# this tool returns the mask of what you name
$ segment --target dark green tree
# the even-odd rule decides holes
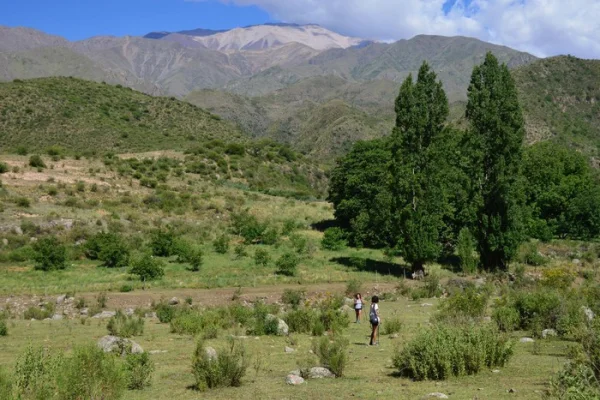
[[[34,255],[34,261],[36,262],[35,269],[45,271],[61,270],[66,268],[67,256],[67,249],[56,237],[50,236],[39,240],[33,245]]]
[[[468,90],[468,101],[466,115],[470,125],[468,133],[471,147],[471,179],[475,186],[473,201],[477,208],[477,217],[474,232],[478,245],[481,267],[490,270],[506,270],[523,238],[523,188],[520,171],[524,133],[524,121],[514,81],[506,65],[500,65],[495,56],[488,52],[483,63],[474,68]]]
[[[422,270],[425,262],[437,258],[441,252],[440,236],[444,223],[445,198],[439,172],[439,165],[433,145],[443,131],[449,111],[447,98],[441,83],[425,61],[420,68],[415,84],[411,74],[403,83],[395,103],[396,123],[392,137],[391,155],[392,195],[392,212],[395,237],[406,261],[410,263],[414,270]]]

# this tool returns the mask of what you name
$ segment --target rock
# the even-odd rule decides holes
[[[500,370],[499,370],[495,369],[497,370],[492,370],[492,373],[500,373]]]
[[[509,393],[514,393],[518,392],[513,388],[511,388],[506,391]]]
[[[154,350],[147,352],[152,355],[167,353],[169,351],[165,350]]]
[[[205,348],[205,352],[206,354],[210,360],[214,360],[217,359],[218,355],[217,351],[212,347],[209,346]]]
[[[145,313],[145,318],[157,318],[157,314],[154,312],[147,312],[149,313]]]
[[[133,316],[135,311],[134,310],[133,308],[128,308],[124,311],[125,315],[129,316]]]
[[[578,259],[576,258],[572,260],[572,263],[576,265],[582,264],[580,263],[582,262]]]
[[[176,297],[174,297],[169,300],[169,305],[178,305],[180,302],[180,300]]]
[[[92,318],[99,319],[111,318],[112,317],[116,315],[116,312],[114,311],[102,311],[102,312],[93,316]]]
[[[62,305],[65,301],[67,297],[66,295],[60,295],[62,296],[58,296],[56,300],[56,304],[58,305]]]
[[[348,312],[353,311],[353,308],[346,304],[344,304],[340,309],[340,311],[344,312]]]
[[[87,308],[82,308],[80,311],[80,315],[85,316],[87,316],[89,312],[89,309]]]
[[[9,242],[8,243],[8,239],[4,238],[3,237],[2,242],[3,246],[8,246]]]
[[[423,303],[422,302],[421,307],[430,307],[434,305],[430,303],[429,303]]]
[[[588,320],[588,321],[592,321],[595,317],[595,314],[590,308],[583,306],[582,309],[584,313]]]
[[[423,399],[430,399],[434,398],[443,399],[449,399],[449,398],[446,394],[439,392],[434,392],[426,395]]]
[[[295,349],[294,349],[290,347],[286,346],[284,350],[286,354],[287,353],[291,353],[295,352]]]
[[[114,352],[119,352],[122,354],[132,353],[135,354],[140,354],[144,352],[141,346],[137,343],[129,339],[109,335],[101,338],[97,343],[98,347],[102,349],[105,353]]]
[[[556,330],[552,329],[544,329],[542,332],[542,338],[554,337],[558,336]]]
[[[395,339],[399,337],[399,334],[398,333],[395,333],[390,335],[389,336],[390,339]]]
[[[478,288],[479,288],[485,285],[486,283],[486,279],[484,278],[479,278],[474,281],[475,286]]]
[[[527,337],[526,337],[519,339],[520,343],[531,343],[535,342],[535,340],[531,338]]]
[[[287,324],[281,319],[271,314],[267,314],[266,319],[269,320],[277,319],[278,323],[278,335],[282,336],[286,336],[289,332],[289,328]]]
[[[423,280],[425,276],[423,270],[419,270],[413,273],[412,274],[412,279],[415,280]]]
[[[346,297],[344,300],[344,303],[347,305],[353,305],[354,303],[354,299]]]
[[[23,231],[22,231],[21,227],[17,226],[13,228],[14,233],[17,235],[23,235]]]
[[[300,385],[305,383],[305,380],[301,377],[298,375],[289,374],[286,378],[286,383],[289,385]]]
[[[309,378],[313,379],[330,378],[334,378],[335,376],[329,369],[322,367],[314,367],[309,370]]]
[[[52,320],[62,320],[64,318],[63,315],[59,314],[54,314],[52,318]]]

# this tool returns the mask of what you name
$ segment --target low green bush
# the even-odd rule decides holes
[[[321,321],[318,321],[318,317],[315,311],[309,308],[301,308],[297,309],[294,309],[290,311],[284,316],[284,320],[288,326],[290,333],[312,333],[313,327],[317,321],[322,325]],[[323,325],[323,332],[321,332],[321,336],[324,332],[325,329]]]
[[[323,250],[337,251],[342,250],[347,244],[346,236],[343,230],[336,227],[325,229],[323,237],[321,241],[321,246]]]
[[[213,243],[214,250],[219,254],[226,254],[229,250],[229,237],[225,234],[221,234],[223,235],[218,236]]]
[[[139,276],[140,280],[145,281],[153,280],[161,278],[164,276],[164,262],[158,258],[154,258],[151,254],[144,254],[133,261],[130,271],[131,274]]]
[[[313,342],[313,351],[319,358],[321,365],[329,369],[337,377],[342,377],[348,362],[348,357],[347,350],[349,343],[348,339],[340,335],[336,335],[331,341],[329,337],[323,337]]]
[[[358,279],[352,279],[346,283],[346,290],[345,292],[347,296],[353,296],[361,292],[362,286],[362,281]]]
[[[504,305],[502,306],[497,306],[494,310],[492,314],[492,318],[495,322],[499,330],[505,332],[511,332],[517,329],[521,324],[520,313],[513,307]]]
[[[152,374],[155,368],[154,365],[147,352],[139,354],[127,354],[125,361],[125,367],[127,379],[127,385],[130,390],[141,390],[146,387],[150,386]]]
[[[150,247],[154,256],[161,257],[169,257],[175,254],[176,245],[177,241],[177,237],[174,231],[170,229],[160,229],[153,232],[151,236]]]
[[[306,297],[306,292],[303,290],[285,289],[282,295],[281,299],[282,303],[290,306],[294,309],[297,309],[304,301]]]
[[[33,248],[35,253],[34,260],[36,262],[35,269],[45,271],[66,269],[67,253],[66,247],[55,237],[47,237],[41,239],[34,243]]]
[[[107,325],[107,329],[110,335],[127,338],[134,336],[142,336],[144,329],[144,319],[136,316],[128,316],[119,310],[115,316],[111,317]]]
[[[9,171],[9,167],[7,163],[3,162],[0,162],[0,174],[3,174]]]
[[[130,252],[129,247],[126,243],[124,238],[119,233],[105,233],[101,232],[89,239],[85,246],[86,250],[85,251],[86,257],[93,260],[97,259],[102,261],[104,266],[108,268],[118,268],[125,267],[128,265],[130,258]]]
[[[6,321],[2,318],[0,318],[0,337],[9,335],[8,334],[8,329]]]
[[[269,265],[271,261],[271,257],[270,255],[266,249],[259,248],[255,250],[254,257],[254,261],[257,266],[261,266],[265,267]]]
[[[203,341],[198,342],[192,361],[192,372],[194,376],[196,389],[202,391],[222,387],[239,387],[242,383],[242,379],[246,372],[248,365],[248,361],[245,348],[241,343],[231,340],[228,348],[219,350],[215,358],[207,353]]]
[[[276,261],[277,273],[282,275],[289,276],[296,276],[298,267],[300,260],[296,254],[290,253],[285,253]]]
[[[42,320],[50,318],[54,315],[55,309],[55,303],[49,302],[40,307],[34,306],[30,306],[24,313],[24,319],[27,320],[35,319],[36,320]]]
[[[39,155],[31,155],[29,159],[29,166],[30,166],[34,168],[46,168],[46,165],[42,159]]]
[[[521,262],[521,263],[533,266],[541,266],[547,264],[547,259],[539,253],[537,243],[533,242],[527,242],[521,246],[517,255],[517,261]]]
[[[399,318],[388,318],[383,322],[382,333],[385,335],[390,335],[399,333],[401,330],[403,325]]]
[[[170,305],[163,301],[161,301],[154,308],[158,318],[161,323],[170,323],[178,310],[175,307]]]
[[[455,320],[469,320],[480,319],[484,317],[487,307],[489,299],[489,295],[472,287],[468,287],[463,290],[455,292],[447,298],[443,300],[439,308],[438,319],[450,321]]]

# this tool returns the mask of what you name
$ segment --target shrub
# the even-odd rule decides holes
[[[285,289],[282,295],[281,301],[285,304],[290,305],[293,309],[297,309],[300,305],[305,299],[306,293],[304,290]]]
[[[1,174],[5,173],[9,171],[9,167],[8,164],[4,163],[5,162],[0,162],[0,174]]]
[[[312,336],[319,337],[323,336],[326,330],[324,323],[320,320],[316,320],[318,321],[315,321],[312,327],[311,334]]]
[[[126,316],[123,312],[119,310],[115,316],[111,317],[107,325],[107,329],[110,335],[122,337],[127,338],[134,336],[142,336],[144,329],[144,319],[139,317],[131,316]]]
[[[176,308],[170,305],[165,302],[160,302],[155,306],[155,310],[157,317],[161,323],[170,323],[175,315],[176,313]]]
[[[448,320],[457,319],[476,319],[483,318],[488,305],[489,295],[486,293],[481,292],[472,287],[468,287],[463,290],[456,292],[442,302],[438,316],[439,318]]]
[[[17,393],[17,398],[22,398],[44,399],[53,397],[56,389],[55,375],[60,367],[58,359],[52,357],[41,347],[35,347],[29,346],[19,357],[16,363],[13,383]]]
[[[463,228],[459,233],[457,245],[457,250],[460,261],[461,268],[463,273],[467,274],[471,274],[475,272],[477,268],[477,259],[474,255],[475,251],[475,240],[468,228]]]
[[[299,258],[295,254],[291,253],[286,253],[281,256],[276,262],[276,267],[278,268],[277,273],[288,276],[294,276],[296,275],[299,262]]]
[[[192,361],[192,370],[195,380],[195,385],[198,390],[203,390],[221,387],[236,387],[241,386],[241,381],[247,369],[248,363],[244,346],[236,341],[231,340],[229,347],[218,352],[216,357],[211,357],[207,352],[202,341],[198,342]]]
[[[33,167],[34,168],[46,168],[46,165],[42,159],[39,155],[31,155],[29,159],[29,166]]]
[[[103,261],[103,266],[110,268],[118,268],[125,267],[128,265],[130,257],[130,251],[122,236],[116,233],[99,233],[87,241],[85,253],[87,257],[91,259],[97,259]]]
[[[346,295],[354,295],[361,292],[362,286],[362,282],[358,279],[353,279],[349,281],[348,280],[346,287],[346,292],[345,290]]]
[[[540,290],[531,292],[519,292],[515,294],[513,301],[513,306],[519,314],[520,318],[520,328],[524,329],[528,329],[532,328],[534,321],[542,325],[546,328],[556,328],[561,306],[563,299],[557,292],[549,291],[543,291]]]
[[[139,276],[140,280],[144,281],[158,279],[164,277],[164,262],[154,257],[150,254],[145,254],[133,261],[130,273]]]
[[[401,375],[417,380],[444,380],[454,376],[473,375],[479,373],[483,368],[500,367],[505,365],[512,356],[514,343],[498,333],[494,328],[473,326],[454,328],[442,325],[423,332],[406,345],[404,349],[396,353],[393,360]]]
[[[241,259],[247,256],[248,254],[246,248],[247,247],[243,244],[239,244],[234,248],[234,252],[235,254],[237,259]]]
[[[325,230],[321,243],[321,247],[325,250],[329,250],[334,251],[342,250],[347,244],[344,231],[340,228],[334,227]]]
[[[82,399],[92,399],[115,400],[121,398],[127,383],[123,369],[117,358],[94,345],[90,344],[82,347],[76,347],[73,351],[73,355],[65,360],[57,376],[58,398],[71,400]]]
[[[538,266],[545,265],[548,261],[539,253],[537,245],[535,242],[527,242],[520,248],[517,256],[517,260],[522,263],[533,266]]]
[[[261,266],[266,267],[271,261],[271,257],[267,250],[260,248],[259,248],[255,250],[254,257],[254,261],[257,266]]]
[[[127,354],[125,361],[125,367],[127,374],[128,388],[134,390],[140,390],[150,386],[152,373],[154,372],[154,364],[150,358],[148,353],[146,352],[139,354]]]
[[[13,399],[13,379],[0,367],[0,398],[8,400]]]
[[[562,267],[556,268],[550,268],[542,270],[542,279],[541,283],[545,286],[550,288],[559,289],[563,290],[569,288],[575,279],[575,275],[571,271],[566,268]]]
[[[321,365],[330,369],[336,377],[342,377],[348,361],[347,348],[349,344],[349,340],[341,336],[335,336],[332,342],[329,337],[323,337],[317,341],[313,342],[313,351],[319,358]]]
[[[512,332],[520,326],[520,315],[518,311],[513,307],[507,306],[499,306],[494,309],[492,314],[492,318],[497,325],[499,330],[505,332]]]
[[[132,292],[134,289],[134,287],[132,285],[128,284],[124,284],[119,288],[119,292],[124,293]]]
[[[27,320],[35,319],[36,320],[43,320],[47,318],[51,318],[54,314],[55,310],[55,306],[54,303],[45,303],[43,307],[30,306],[24,313],[24,319]]]
[[[159,257],[169,257],[175,255],[175,251],[177,238],[175,234],[172,230],[161,230],[154,231],[151,236],[151,240],[150,245],[153,255]]]
[[[175,246],[173,253],[175,255],[177,255],[178,259],[177,261],[181,263],[186,263],[190,265],[190,269],[195,272],[199,271],[203,263],[203,259],[204,255],[202,250],[198,247],[194,246],[188,242],[180,239],[176,241]]]
[[[229,250],[229,237],[225,234],[223,234],[218,237],[217,238],[213,243],[214,250],[219,254],[226,254]]]
[[[384,335],[388,335],[395,334],[400,332],[402,328],[402,322],[397,318],[389,318],[384,321],[383,326],[383,333]]]
[[[55,237],[47,237],[39,240],[33,245],[33,250],[35,251],[34,260],[36,262],[35,269],[38,270],[48,271],[66,269],[67,254],[66,247]]]
[[[29,208],[30,206],[30,201],[28,198],[24,197],[19,197],[15,200],[15,204],[19,207],[25,208]]]
[[[316,313],[312,309],[306,308],[300,309],[295,309],[287,313],[284,317],[284,319],[291,333],[312,333],[315,323],[317,323],[317,317]],[[322,326],[322,330],[319,335],[315,336],[320,336],[325,332],[325,328],[322,322],[318,321],[318,323]]]
[[[77,191],[82,193],[85,192],[85,182],[81,181],[78,181],[76,184],[76,189]]]
[[[0,337],[9,335],[8,334],[8,328],[5,320],[4,319],[0,319]]]

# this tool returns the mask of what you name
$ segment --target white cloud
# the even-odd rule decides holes
[[[255,5],[265,10],[275,19],[287,22],[302,23],[315,23],[348,35],[383,40],[409,38],[418,34],[461,35],[472,36],[532,53],[539,56],[548,56],[567,53],[586,58],[600,58],[600,0],[457,0],[446,13],[443,8],[446,0],[222,0],[223,2],[241,5]]]

